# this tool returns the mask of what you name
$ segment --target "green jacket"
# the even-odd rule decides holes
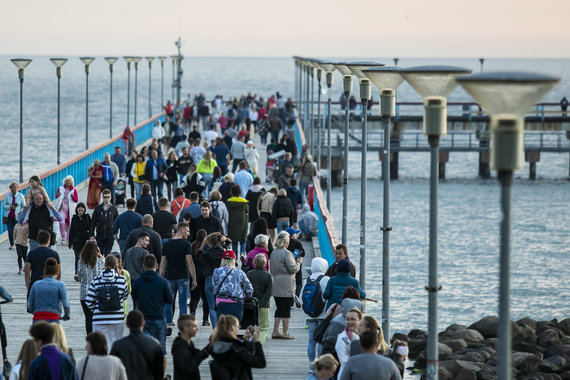
[[[226,205],[229,214],[228,229],[228,238],[234,242],[245,241],[247,237],[248,229],[249,207],[249,202],[245,199],[241,197],[232,197],[227,200]]]

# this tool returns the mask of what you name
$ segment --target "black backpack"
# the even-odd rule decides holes
[[[322,321],[321,321],[315,329],[313,333],[313,340],[317,343],[321,344],[323,343],[323,339],[328,328],[334,316],[334,313],[336,310],[340,305],[336,304],[335,305],[330,314]]]
[[[221,215],[218,209],[220,208],[219,203],[215,203],[215,205],[212,201],[211,205],[212,211],[211,210],[211,215],[215,216],[217,218],[221,221],[222,220]]]
[[[115,282],[109,284],[103,285],[98,286],[96,290],[98,306],[98,310],[103,312],[116,311],[121,309],[121,301],[119,293],[119,289],[115,280]]]
[[[309,316],[313,318],[317,317],[321,314],[325,307],[325,303],[322,298],[322,294],[320,284],[320,282],[324,275],[320,275],[317,279],[313,281],[309,278],[307,278],[306,283],[303,289],[302,294],[302,307],[304,312]]]

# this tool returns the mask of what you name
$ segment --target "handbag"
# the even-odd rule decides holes
[[[214,299],[216,299],[219,293],[219,291],[222,285],[229,275],[233,270],[235,268],[232,268],[226,275],[223,279],[222,281],[217,288],[215,293],[214,295]],[[217,302],[214,307],[214,310],[217,310]]]
[[[336,305],[330,314],[322,321],[318,324],[313,333],[313,340],[317,343],[321,344],[323,340],[325,334],[332,319],[333,319],[334,313],[339,306],[337,303]]]
[[[4,216],[2,218],[2,224],[8,224],[8,217]]]

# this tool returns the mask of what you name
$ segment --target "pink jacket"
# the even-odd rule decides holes
[[[269,271],[269,263],[268,250],[264,248],[260,247],[253,247],[255,248],[248,252],[246,259],[245,264],[249,264],[252,269],[255,269],[255,266],[253,262],[254,259],[257,254],[263,254],[266,256],[267,262],[265,268],[266,271]]]

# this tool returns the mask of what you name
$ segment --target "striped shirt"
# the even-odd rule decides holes
[[[89,287],[86,299],[85,300],[86,304],[94,313],[92,321],[93,325],[102,324],[115,324],[124,323],[124,314],[123,305],[122,301],[119,309],[112,311],[100,311],[98,307],[97,293],[97,289],[103,286],[112,284],[117,286],[120,299],[122,300],[126,300],[129,294],[128,287],[125,277],[118,274],[113,270],[106,269],[98,276],[94,278]]]

